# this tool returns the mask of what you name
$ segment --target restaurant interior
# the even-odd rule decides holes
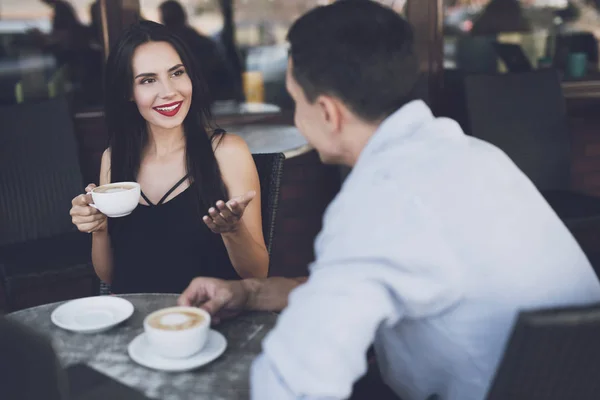
[[[497,145],[530,178],[579,243],[596,271],[600,271],[600,112],[600,0],[379,0],[403,15],[413,26],[421,73],[420,93],[436,115],[454,118],[467,134]],[[102,155],[108,144],[103,102],[103,71],[110,47],[126,27],[139,20],[161,21],[161,0],[64,0],[70,7],[61,11],[52,0],[0,0],[0,313],[19,312],[54,303],[110,293],[110,289],[98,279],[91,263],[91,237],[76,230],[69,214],[72,199],[90,183],[98,183]],[[313,244],[321,228],[324,211],[340,189],[348,169],[324,164],[294,125],[294,105],[284,86],[288,54],[286,34],[289,27],[302,13],[333,0],[178,0],[187,14],[188,25],[215,42],[231,76],[232,87],[213,96],[212,112],[216,125],[245,139],[255,159],[261,183],[263,231],[270,256],[269,276],[305,277],[314,258]],[[258,322],[250,317],[224,329],[231,343],[242,324],[248,330]],[[219,398],[245,398],[232,388],[223,388]],[[129,380],[161,380],[145,370]],[[163,303],[141,302],[135,306],[149,311]],[[236,370],[233,359],[218,368]],[[146,393],[158,398],[165,393],[148,389]],[[198,379],[210,387],[210,375]],[[593,350],[596,363],[600,361],[600,351]],[[109,365],[112,360],[102,360],[95,365]],[[258,352],[261,345],[254,343],[251,351]],[[492,395],[490,399],[518,399]],[[189,383],[182,377],[182,388]]]

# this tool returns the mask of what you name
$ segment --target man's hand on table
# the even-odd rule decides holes
[[[293,289],[306,282],[307,277],[293,278],[286,278],[275,277],[263,279],[249,279],[234,281],[227,281],[211,278],[195,278],[178,299],[178,305],[201,307],[212,315],[214,323],[219,323],[222,319],[232,317],[245,310],[266,311],[278,312],[284,309],[287,305],[288,296]]]
[[[178,300],[178,305],[187,306],[199,307],[210,313],[214,323],[219,323],[221,319],[231,318],[246,309],[250,293],[243,281],[227,281],[211,278],[195,278],[181,295]]]

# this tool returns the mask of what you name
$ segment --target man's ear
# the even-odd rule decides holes
[[[326,126],[329,128],[328,130],[333,133],[338,133],[341,129],[342,120],[343,116],[339,101],[331,96],[321,95],[315,100],[318,105],[324,121]]]

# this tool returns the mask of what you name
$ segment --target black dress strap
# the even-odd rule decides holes
[[[154,206],[154,205],[143,192],[142,190],[140,193],[142,198],[146,201],[149,206]]]
[[[189,175],[190,174],[187,174],[182,178],[172,187],[166,193],[160,200],[156,205],[160,205],[163,204],[166,199],[182,184],[188,179]],[[155,206],[147,197],[142,191],[141,195],[146,202],[151,206]]]

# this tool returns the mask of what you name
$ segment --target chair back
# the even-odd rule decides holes
[[[27,103],[11,106],[0,107],[0,206],[0,245],[21,242],[45,237],[49,237],[74,230],[69,213],[72,198],[83,191],[83,187],[78,156],[78,150],[71,115],[65,98],[58,98],[37,103]]]
[[[540,190],[565,190],[570,188],[570,139],[568,131],[566,109],[559,77],[556,71],[550,69],[523,73],[496,75],[474,75],[466,77],[465,88],[466,110],[468,121],[468,133],[492,144],[503,150]]]
[[[280,195],[281,182],[285,157],[282,153],[267,153],[263,154],[253,154],[253,158],[256,166],[259,177],[261,190],[261,208],[263,228],[263,233],[267,249],[270,256],[272,248],[275,231],[275,225]]]
[[[457,40],[456,47],[456,59],[457,69],[465,73],[496,73],[498,70],[498,57],[494,48],[495,36],[462,36]]]
[[[567,399],[594,400],[600,398],[600,379],[598,379],[598,368],[600,361],[600,304],[586,307],[576,307],[524,312],[519,315],[505,351],[487,395],[487,400],[563,400]]]

